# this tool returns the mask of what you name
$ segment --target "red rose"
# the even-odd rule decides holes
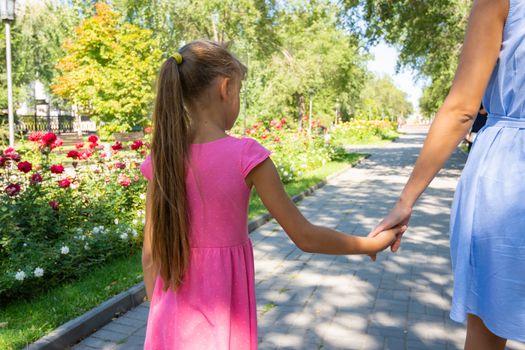
[[[51,149],[54,149],[61,146],[63,144],[63,140],[61,138],[57,138],[50,146]]]
[[[60,164],[56,165],[55,164],[51,166],[50,171],[55,174],[59,174],[63,173],[64,169],[65,168],[61,165]]]
[[[17,162],[20,161],[21,157],[17,152],[12,152],[14,153],[10,153],[9,157],[13,160]]]
[[[42,139],[41,139],[44,145],[49,146],[54,143],[57,139],[57,137],[54,133],[50,132],[49,132],[42,136]]]
[[[10,196],[14,196],[19,193],[21,189],[19,185],[12,183],[5,187],[5,192]]]
[[[27,173],[32,170],[32,164],[29,162],[25,161],[23,162],[19,162],[17,166],[19,170],[25,173]]]
[[[53,200],[48,202],[52,209],[54,210],[58,210],[59,208],[59,202],[55,200]]]
[[[137,150],[143,146],[144,144],[142,140],[137,140],[133,142],[130,146],[131,149],[136,150]]]
[[[115,168],[121,169],[125,169],[126,168],[126,164],[121,162],[117,162],[114,164]]]
[[[5,165],[5,164],[8,159],[6,157],[0,156],[0,167],[6,166]]]
[[[59,187],[63,188],[67,188],[71,185],[71,181],[69,179],[65,178],[66,179],[63,179],[59,181],[58,182]]]
[[[89,146],[90,149],[92,149],[98,146],[98,144],[96,143],[90,143]]]
[[[42,176],[38,173],[34,173],[31,178],[31,183],[34,184],[42,182]]]
[[[121,150],[123,148],[122,143],[117,141],[114,145],[111,146],[112,149],[116,151]]]
[[[28,135],[28,140],[35,142],[40,142],[42,140],[43,134],[42,132],[38,131],[34,132],[33,132]]]
[[[284,124],[282,125],[286,124],[286,119],[284,118],[281,119],[281,124]]]
[[[74,159],[78,159],[80,155],[78,151],[74,150],[70,150],[67,154],[67,157]]]
[[[99,139],[98,139],[97,135],[91,135],[88,137],[88,141],[92,143],[96,143]]]
[[[76,143],[75,146],[77,149],[80,149],[84,147],[84,143],[82,142],[78,143]]]

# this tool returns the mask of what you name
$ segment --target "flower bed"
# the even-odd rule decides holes
[[[351,121],[338,124],[331,132],[331,140],[336,144],[340,144],[345,145],[354,144],[371,143],[394,139],[398,136],[395,123],[385,120],[372,120],[352,119]]]
[[[145,183],[139,173],[138,167],[148,146],[140,139],[130,145],[114,144],[110,153],[104,151],[97,138],[94,134],[83,144],[68,152],[67,156],[72,160],[72,166],[67,167],[55,161],[61,157],[54,151],[61,146],[60,139],[51,133],[36,133],[29,136],[34,148],[20,153],[11,148],[4,150],[0,157],[0,186],[3,191],[0,195],[0,272],[0,299],[4,301],[46,289],[65,280],[79,275],[112,257],[126,254],[140,246],[143,224]]]

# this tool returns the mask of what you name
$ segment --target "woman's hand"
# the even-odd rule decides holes
[[[384,250],[396,242],[406,230],[408,226],[404,225],[402,226],[398,226],[378,232],[375,236],[367,238],[371,240],[371,249],[369,254],[377,255],[375,254]]]
[[[375,237],[383,231],[393,228],[397,226],[406,226],[404,230],[403,230],[398,234],[393,242],[390,246],[392,252],[396,252],[399,248],[401,243],[401,238],[405,231],[411,216],[412,211],[412,207],[403,203],[402,201],[399,201],[387,216],[369,233],[368,237]],[[369,254],[370,258],[374,261],[376,260],[376,254]]]

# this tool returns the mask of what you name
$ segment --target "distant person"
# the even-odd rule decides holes
[[[370,235],[395,226],[408,224],[414,204],[468,132],[479,109],[480,99],[489,114],[486,126],[477,136],[475,145],[464,168],[453,202],[450,227],[452,264],[454,273],[454,288],[450,316],[454,321],[467,323],[466,350],[491,350],[504,349],[508,338],[525,343],[525,0],[475,0],[473,6],[459,64],[451,90],[432,125],[423,148],[410,177],[395,207]],[[391,247],[395,252],[401,244],[399,239]]]
[[[405,228],[389,229],[373,238],[359,237],[344,234],[329,228],[314,225],[305,219],[285,192],[274,164],[270,158],[270,152],[253,139],[231,137],[226,134],[238,118],[241,84],[246,72],[245,66],[220,45],[207,41],[196,41],[184,46],[163,64],[160,70],[153,122],[152,152],[139,167],[148,180],[145,233],[142,258],[145,284],[150,305],[144,349],[248,350],[258,348],[253,250],[247,230],[248,206],[251,189],[255,187],[263,203],[297,246],[304,251],[328,254],[358,254],[375,253],[388,247]]]
[[[482,104],[475,119],[472,127],[466,138],[468,145],[468,152],[470,153],[472,146],[475,141],[475,139],[480,130],[484,127],[486,123],[488,118],[488,114],[484,108]]]

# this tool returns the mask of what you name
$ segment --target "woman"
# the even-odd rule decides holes
[[[451,90],[432,125],[414,169],[397,203],[390,213],[369,235],[373,236],[389,227],[408,224],[414,204],[469,130],[478,111],[481,98],[489,114],[488,122],[478,135],[458,185],[451,213],[451,252],[454,275],[454,292],[450,317],[457,322],[468,322],[465,349],[504,349],[507,339],[525,342],[525,179],[525,59],[525,0],[475,0],[470,17],[459,65]],[[400,236],[390,248],[397,252],[401,241]]]

